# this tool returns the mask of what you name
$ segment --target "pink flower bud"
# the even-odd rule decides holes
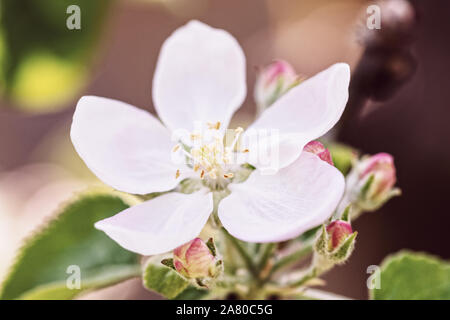
[[[331,155],[328,149],[326,149],[323,145],[323,144],[318,141],[311,141],[304,147],[304,151],[312,153],[316,155],[321,159],[331,165],[334,165]]]
[[[288,63],[282,60],[278,60],[263,68],[258,74],[254,92],[255,100],[259,110],[262,111],[268,107],[291,88],[299,83],[298,77],[292,66]]]
[[[318,271],[323,272],[329,270],[333,265],[342,263],[346,261],[354,250],[356,235],[357,237],[357,232],[353,232],[352,228],[349,222],[345,220],[335,220],[327,226],[323,225],[318,237],[317,238],[314,245],[314,261],[313,259],[314,266]]]
[[[336,221],[331,222],[326,228],[329,238],[329,244],[330,250],[334,250],[335,249],[343,243],[347,238],[347,237],[353,233],[351,225],[348,222],[340,220],[336,220]]]
[[[400,189],[394,187],[396,180],[396,171],[393,158],[390,154],[384,153],[379,153],[372,156],[366,156],[356,163],[353,169],[347,177],[347,196],[348,200],[364,211],[374,211],[380,207],[391,198],[401,194]]]
[[[394,161],[393,157],[389,154],[385,153],[379,153],[363,160],[359,165],[359,178],[364,181],[373,175],[373,182],[370,187],[368,191],[368,197],[382,197],[391,191],[396,181],[396,170],[394,165]]]
[[[174,257],[173,263],[175,268],[179,273],[188,278],[201,278],[214,277],[215,273],[216,259],[204,241],[199,238],[195,238],[195,239],[175,249],[173,253]]]

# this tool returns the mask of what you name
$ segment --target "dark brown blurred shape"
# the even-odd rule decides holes
[[[420,20],[415,31],[415,40],[411,47],[413,56],[417,62],[417,70],[414,76],[387,101],[379,104],[368,114],[356,120],[346,122],[340,137],[342,141],[350,144],[367,153],[388,152],[394,154],[398,177],[398,184],[403,192],[402,196],[394,199],[377,212],[364,215],[354,223],[354,227],[359,233],[355,251],[348,264],[332,271],[326,278],[329,282],[330,290],[354,297],[367,298],[367,290],[365,283],[369,276],[366,272],[368,266],[372,264],[378,265],[386,255],[405,248],[411,250],[428,252],[446,259],[450,259],[450,246],[446,235],[450,219],[447,199],[449,190],[448,183],[450,179],[450,151],[448,147],[450,132],[448,121],[450,117],[450,85],[449,81],[450,67],[450,44],[448,37],[450,30],[450,21],[448,17],[450,6],[448,1],[417,1],[412,1]]]
[[[358,39],[364,49],[363,53],[359,62],[352,74],[352,79],[350,87],[350,97],[343,117],[341,121],[341,128],[340,137],[346,137],[348,127],[347,122],[356,121],[364,106],[371,102],[381,102],[390,99],[413,75],[416,70],[417,62],[411,52],[411,48],[417,28],[417,16],[415,8],[408,0],[381,0],[374,3],[380,8],[381,16],[381,29],[369,29],[366,24],[365,16],[361,21],[357,29]]]

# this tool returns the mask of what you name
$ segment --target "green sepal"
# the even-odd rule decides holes
[[[323,224],[321,228],[321,231],[315,243],[315,251],[320,254],[323,255],[327,254],[328,248],[328,234],[327,234],[325,225]]]
[[[176,270],[174,263],[174,260],[171,258],[167,258],[169,259],[164,259],[160,262],[164,265],[175,270]]]
[[[198,288],[197,286],[191,285],[187,287],[187,288],[174,298],[174,300],[199,300],[205,298],[209,292],[209,291],[203,288]]]
[[[216,247],[214,242],[213,238],[209,238],[207,242],[206,243],[206,244],[210,251],[213,256],[216,257],[217,253]]]
[[[189,285],[190,281],[182,276],[177,272],[171,268],[158,262],[162,258],[159,256],[154,256],[148,260],[144,268],[143,277],[143,281],[144,287],[148,289],[156,292],[164,296],[169,299],[174,299],[184,291]]]
[[[364,185],[361,189],[360,194],[361,198],[365,200],[366,199],[368,198],[368,192],[370,188],[374,181],[375,177],[374,173],[373,175],[372,173],[367,180]]]
[[[341,215],[341,216],[340,220],[345,221],[349,223],[351,222],[351,206],[353,205],[349,204],[345,209]]]
[[[355,241],[357,234],[356,230],[355,232],[350,235],[331,255],[330,253],[330,258],[337,263],[341,263],[346,261],[351,254],[354,248]]]

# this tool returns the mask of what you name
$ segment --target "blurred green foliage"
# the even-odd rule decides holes
[[[335,166],[337,168],[343,173],[341,174],[347,175],[353,165],[353,162],[357,159],[358,155],[357,151],[351,147],[343,144],[337,143],[330,143],[326,145],[330,152]]]
[[[52,220],[37,230],[25,240],[8,275],[0,287],[0,299],[71,299],[85,291],[110,285],[140,274],[141,270],[138,255],[122,248],[101,231],[94,228],[94,223],[127,209],[129,205],[126,200],[115,194],[103,191],[94,191],[79,196],[70,202],[61,207]],[[81,287],[77,289],[67,287],[66,282],[70,275],[67,270],[70,265],[80,267]]]
[[[89,73],[89,65],[107,12],[113,0],[15,0],[1,0],[0,5],[0,93],[10,99],[17,108],[34,112],[54,110],[61,106],[70,99],[74,97],[86,81]],[[67,28],[66,21],[72,14],[66,11],[69,5],[79,5],[81,13],[81,30],[71,30]]]

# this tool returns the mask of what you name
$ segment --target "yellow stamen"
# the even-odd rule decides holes
[[[202,151],[198,148],[192,148],[191,153],[191,155],[195,158],[199,158],[201,155]]]
[[[235,133],[238,134],[242,133],[244,130],[242,127],[239,127],[235,129]]]
[[[179,150],[180,146],[181,145],[177,144],[173,147],[172,152],[175,152]]]
[[[239,146],[238,143],[244,130],[241,126],[232,131],[230,136],[224,137],[221,131],[214,132],[208,131],[211,136],[208,135],[207,139],[198,131],[192,132],[188,135],[193,142],[191,148],[185,147],[180,141],[173,146],[172,151],[183,153],[186,157],[185,161],[191,167],[193,171],[199,174],[200,179],[208,180],[204,183],[212,188],[223,188],[230,182],[223,179],[231,179],[235,175],[230,171],[229,164],[233,163],[234,152],[239,152],[246,153],[250,151]],[[209,130],[219,130],[221,127],[221,122],[207,123]],[[181,171],[177,170],[175,176],[177,179],[181,177]],[[226,141],[228,137],[233,139],[231,144]]]
[[[208,129],[213,130],[213,129],[215,130],[219,130],[220,128],[220,126],[221,124],[219,120],[218,122],[214,123],[209,122],[207,123],[208,127]]]
[[[201,139],[201,134],[195,133],[191,133],[190,135],[190,139],[192,140],[196,140]]]

